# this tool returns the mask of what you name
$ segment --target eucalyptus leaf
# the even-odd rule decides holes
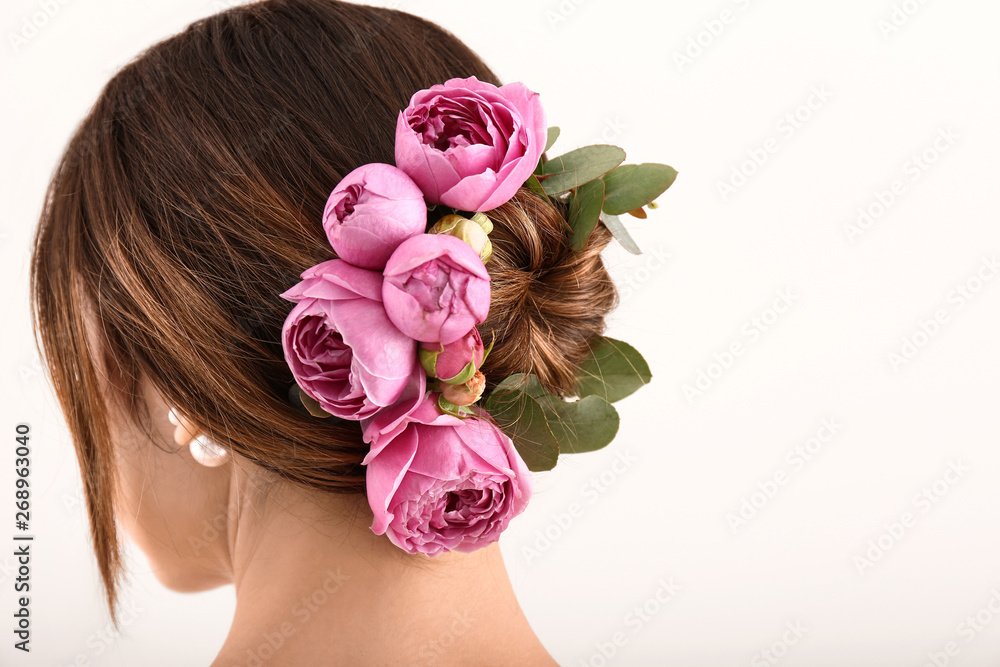
[[[558,442],[562,453],[579,453],[598,450],[610,444],[618,432],[620,419],[616,409],[606,400],[596,395],[587,396],[577,401],[566,401],[556,396],[548,396],[537,399],[545,413],[547,422]]]
[[[579,187],[574,194],[570,202],[568,217],[570,226],[572,230],[571,241],[571,247],[575,250],[581,250],[585,249],[591,235],[599,221],[605,191],[604,180],[596,179]]]
[[[487,411],[513,443],[529,470],[534,471],[550,470],[556,465],[559,452],[559,444],[548,425],[544,411],[537,401],[525,391],[526,376],[522,374],[515,374],[504,379],[490,394],[483,404],[483,408]]]
[[[604,213],[601,218],[605,225],[612,234],[627,251],[635,255],[639,255],[643,253],[639,248],[617,216]]]
[[[534,191],[540,195],[547,198],[544,191],[535,174],[532,174],[527,180],[524,185],[530,189]]]
[[[648,365],[639,352],[625,342],[606,337],[597,337],[590,342],[591,355],[581,364],[577,381],[577,392],[580,397],[597,396],[613,403],[631,394],[651,380],[651,373]]]
[[[637,165],[621,165],[603,176],[606,189],[605,200],[603,208],[604,212],[613,215],[621,215],[649,204],[663,193],[674,181],[678,172],[670,166],[654,163],[644,163]]]
[[[551,394],[543,387],[535,375],[531,374],[520,373],[516,375],[521,379],[521,390],[528,394],[532,398],[538,400]]]
[[[560,128],[554,126],[548,128],[547,133],[547,139],[545,147],[543,151],[544,153],[551,149],[560,134]]]
[[[540,176],[545,177],[541,179],[542,189],[550,196],[571,190],[602,176],[622,163],[625,158],[625,151],[616,146],[599,144],[581,147],[544,163]]]
[[[601,449],[612,441],[617,433],[620,420],[616,409],[601,397],[594,395],[584,397],[580,400],[568,401],[549,393],[540,383],[535,375],[527,375],[522,390],[539,403],[543,410],[549,427],[559,444],[560,453],[579,453]]]

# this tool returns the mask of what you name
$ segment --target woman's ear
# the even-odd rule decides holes
[[[179,409],[170,415],[170,403],[146,377],[141,382],[143,396],[154,427],[152,433],[127,421],[119,421],[115,443],[118,454],[117,468],[120,492],[116,516],[128,537],[144,554],[158,580],[171,590],[185,592],[203,591],[232,582],[229,534],[232,481],[236,466],[210,468],[192,461],[188,454],[191,441],[199,435],[197,427],[190,418],[181,416]]]

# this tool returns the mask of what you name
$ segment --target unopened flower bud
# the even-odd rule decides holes
[[[492,222],[484,214],[476,213],[471,220],[455,214],[444,215],[431,229],[430,234],[446,234],[454,236],[470,245],[480,256],[484,263],[488,262],[492,254],[492,244],[487,233],[492,230]]]
[[[479,332],[474,327],[463,337],[449,344],[433,343],[421,343],[418,350],[418,356],[425,370],[430,377],[437,378],[448,384],[463,384],[469,380],[482,364],[488,353],[484,348]]]
[[[477,224],[488,234],[493,231],[493,225],[491,219],[482,212],[476,212],[471,219],[471,220]]]
[[[472,378],[463,384],[454,385],[450,384],[442,384],[442,394],[446,400],[457,406],[466,406],[471,405],[480,399],[485,389],[485,375],[480,371],[476,371]]]

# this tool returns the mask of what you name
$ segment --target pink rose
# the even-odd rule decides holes
[[[433,234],[422,234],[407,239],[393,253],[385,267],[382,297],[388,317],[398,329],[411,338],[424,342],[450,343],[464,336],[473,328],[485,320],[489,310],[490,296],[490,277],[479,255],[466,243],[452,236]]]
[[[302,281],[284,293],[282,297],[297,303],[287,317],[282,330],[282,342],[285,358],[298,385],[326,411],[344,419],[360,420],[369,417],[381,408],[393,404],[400,396],[414,372],[423,373],[416,356],[416,342],[402,333],[389,320],[381,303],[382,277],[378,272],[358,268],[336,258],[311,267],[302,274]]]
[[[373,532],[387,535],[392,543],[410,553],[421,553],[431,556],[447,551],[473,551],[496,541],[512,519],[523,511],[531,497],[531,479],[527,468],[508,437],[484,416],[461,419],[438,412],[436,394],[430,394],[415,407],[408,405],[380,413],[365,427],[365,438],[373,444],[365,459],[367,495],[374,513]]]
[[[439,343],[421,343],[418,354],[424,368],[431,377],[447,380],[455,378],[465,371],[470,375],[478,370],[483,362],[485,354],[484,346],[480,335],[477,329],[473,328],[464,336],[446,345]],[[466,379],[458,378],[463,383]],[[468,368],[471,363],[471,372]]]
[[[323,215],[323,225],[331,245],[340,258],[358,267],[381,270],[396,247],[407,238],[425,232],[427,223],[427,208],[420,189],[406,173],[389,164],[371,163],[356,168],[341,180],[329,197]]]
[[[415,93],[396,121],[395,164],[417,182],[429,203],[440,203],[464,211],[487,211],[507,202],[531,175],[544,149],[547,137],[546,119],[537,95],[519,82],[497,87],[472,77],[465,79],[454,79]]]

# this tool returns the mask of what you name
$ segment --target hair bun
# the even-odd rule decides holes
[[[575,395],[578,366],[588,354],[588,341],[604,332],[606,315],[618,304],[616,289],[599,255],[612,237],[603,225],[597,226],[585,251],[575,251],[570,246],[562,202],[551,203],[531,190],[522,187],[510,201],[487,213],[495,226],[490,235],[494,252],[487,266],[492,279],[492,299],[489,316],[479,330],[487,344],[495,334],[496,343],[482,369],[489,380],[520,372],[533,373],[547,390],[564,395]]]

